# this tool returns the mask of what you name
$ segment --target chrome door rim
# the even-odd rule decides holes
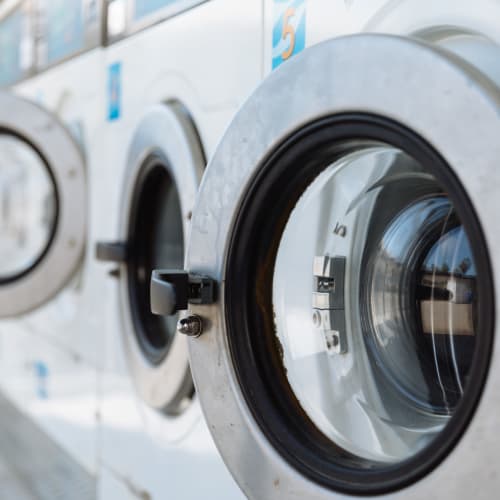
[[[152,106],[146,113],[137,128],[129,149],[121,214],[120,236],[123,241],[127,241],[129,230],[129,215],[132,207],[136,181],[142,166],[149,156],[156,151],[168,160],[167,170],[177,188],[183,220],[184,240],[186,246],[188,241],[190,219],[204,165],[204,160],[197,134],[189,117],[179,104],[159,105]],[[139,343],[135,330],[129,295],[127,271],[124,267],[120,287],[120,303],[122,315],[123,333],[127,357],[135,386],[143,400],[153,407],[174,414],[181,410],[183,400],[188,392],[192,393],[192,386],[186,338],[176,334],[165,357],[157,364],[151,363],[146,357]]]
[[[227,251],[236,214],[247,187],[268,153],[293,132],[317,118],[348,112],[362,112],[386,117],[411,129],[435,148],[452,168],[466,190],[484,228],[495,227],[495,191],[499,182],[490,175],[495,169],[499,151],[497,138],[500,131],[497,88],[462,59],[420,42],[392,36],[361,35],[339,39],[313,47],[272,74],[247,102],[234,119],[208,167],[195,211],[187,262],[189,271],[209,275],[220,282],[223,298]],[[229,352],[225,318],[225,304],[222,300],[214,306],[192,306],[192,311],[205,318],[207,325],[203,337],[190,341],[191,365],[205,415],[220,451],[239,484],[249,496],[256,498],[288,498],[292,495],[323,498],[332,492],[298,474],[272,447],[254,420],[240,389]],[[405,492],[409,499],[431,494],[436,484],[450,484],[459,477],[470,477],[473,469],[475,481],[487,481],[488,463],[494,463],[496,446],[480,436],[495,434],[494,381],[500,376],[494,353],[489,379],[475,417],[454,451],[431,475],[433,479],[416,483]],[[488,248],[495,249],[500,239],[491,231],[485,234]],[[500,275],[493,264],[493,282],[497,285]],[[464,120],[453,119],[453,128],[449,124],[450,112]],[[428,69],[432,67],[432,85],[429,86]],[[473,120],[474,128],[468,127],[467,120]],[[456,490],[449,488],[450,499]],[[261,473],[254,471],[257,462]],[[360,67],[366,77],[360,78]],[[483,434],[485,426],[491,433]],[[242,449],[246,458],[242,462]]]
[[[83,254],[85,244],[87,211],[86,198],[86,178],[84,162],[80,149],[64,126],[50,113],[31,102],[2,91],[0,95],[0,129],[13,134],[25,141],[39,153],[50,170],[58,195],[58,220],[54,235],[44,255],[33,269],[16,279],[0,287],[0,317],[16,316],[38,307],[58,293],[67,283],[79,265]]]

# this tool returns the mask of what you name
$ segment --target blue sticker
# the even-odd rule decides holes
[[[47,384],[48,380],[49,372],[48,366],[42,361],[34,361],[34,369],[36,380],[36,390],[37,396],[41,399],[48,399],[48,391]]]
[[[117,62],[110,65],[108,69],[108,120],[111,121],[119,119],[121,114],[121,62]]]
[[[274,13],[272,49],[272,68],[274,69],[282,63],[294,55],[302,51],[305,47],[306,2],[306,0],[274,0]]]

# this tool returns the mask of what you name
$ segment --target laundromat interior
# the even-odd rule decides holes
[[[500,297],[500,0],[0,0],[0,500],[397,500],[493,500],[500,490],[500,349],[497,338]]]

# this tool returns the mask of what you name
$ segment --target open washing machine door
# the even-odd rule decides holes
[[[120,278],[120,302],[124,341],[131,374],[139,394],[149,405],[169,415],[179,415],[189,404],[194,394],[194,387],[189,367],[187,338],[176,333],[177,316],[162,317],[151,314],[149,295],[151,271],[158,266],[183,268],[192,212],[205,163],[200,141],[194,125],[186,109],[178,102],[154,105],[145,114],[134,134],[129,150],[122,198],[120,242],[102,242],[97,245],[97,259],[115,262],[121,267],[111,272]]]
[[[180,322],[178,330],[189,335],[191,368],[208,426],[229,469],[244,492],[251,498],[332,498],[332,494],[397,496],[404,487],[406,499],[488,497],[498,488],[497,388],[500,381],[500,353],[494,354],[495,313],[500,264],[494,251],[500,244],[496,223],[500,185],[500,91],[496,84],[470,62],[434,44],[398,36],[358,35],[325,42],[306,51],[274,72],[240,109],[219,145],[207,169],[194,213],[185,271],[155,270],[151,283],[152,310],[161,315],[189,308],[189,315]]]
[[[0,95],[0,317],[11,317],[25,313],[45,303],[64,287],[79,265],[84,250],[86,210],[86,186],[84,161],[80,150],[69,132],[53,115],[33,103],[3,91]]]

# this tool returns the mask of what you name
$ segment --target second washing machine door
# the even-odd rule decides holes
[[[162,270],[152,275],[152,310],[164,314],[189,307],[189,314],[179,329],[193,337],[189,343],[192,370],[204,413],[223,458],[242,489],[251,498],[332,498],[335,494],[378,495],[405,489],[405,499],[452,498],[468,493],[477,497],[477,483],[487,499],[496,490],[498,387],[500,380],[500,353],[494,353],[496,289],[500,275],[497,226],[500,143],[500,94],[497,86],[468,62],[436,46],[403,37],[362,35],[338,39],[313,47],[275,71],[248,100],[235,117],[207,168],[193,219],[185,274]]]
[[[85,187],[85,168],[81,151],[65,128],[53,115],[32,103],[3,91],[0,95],[0,317],[11,317],[25,313],[45,303],[66,285],[80,263],[84,247],[86,210]]]
[[[188,359],[187,338],[176,333],[177,316],[162,317],[151,314],[149,296],[151,271],[158,267],[182,268],[187,244],[192,213],[205,163],[199,136],[186,108],[177,101],[151,107],[137,126],[129,149],[122,198],[120,233],[121,241],[97,244],[97,257],[102,260],[119,262],[121,316],[124,340],[130,371],[139,395],[147,404],[169,415],[178,415],[190,405],[194,390]]]

